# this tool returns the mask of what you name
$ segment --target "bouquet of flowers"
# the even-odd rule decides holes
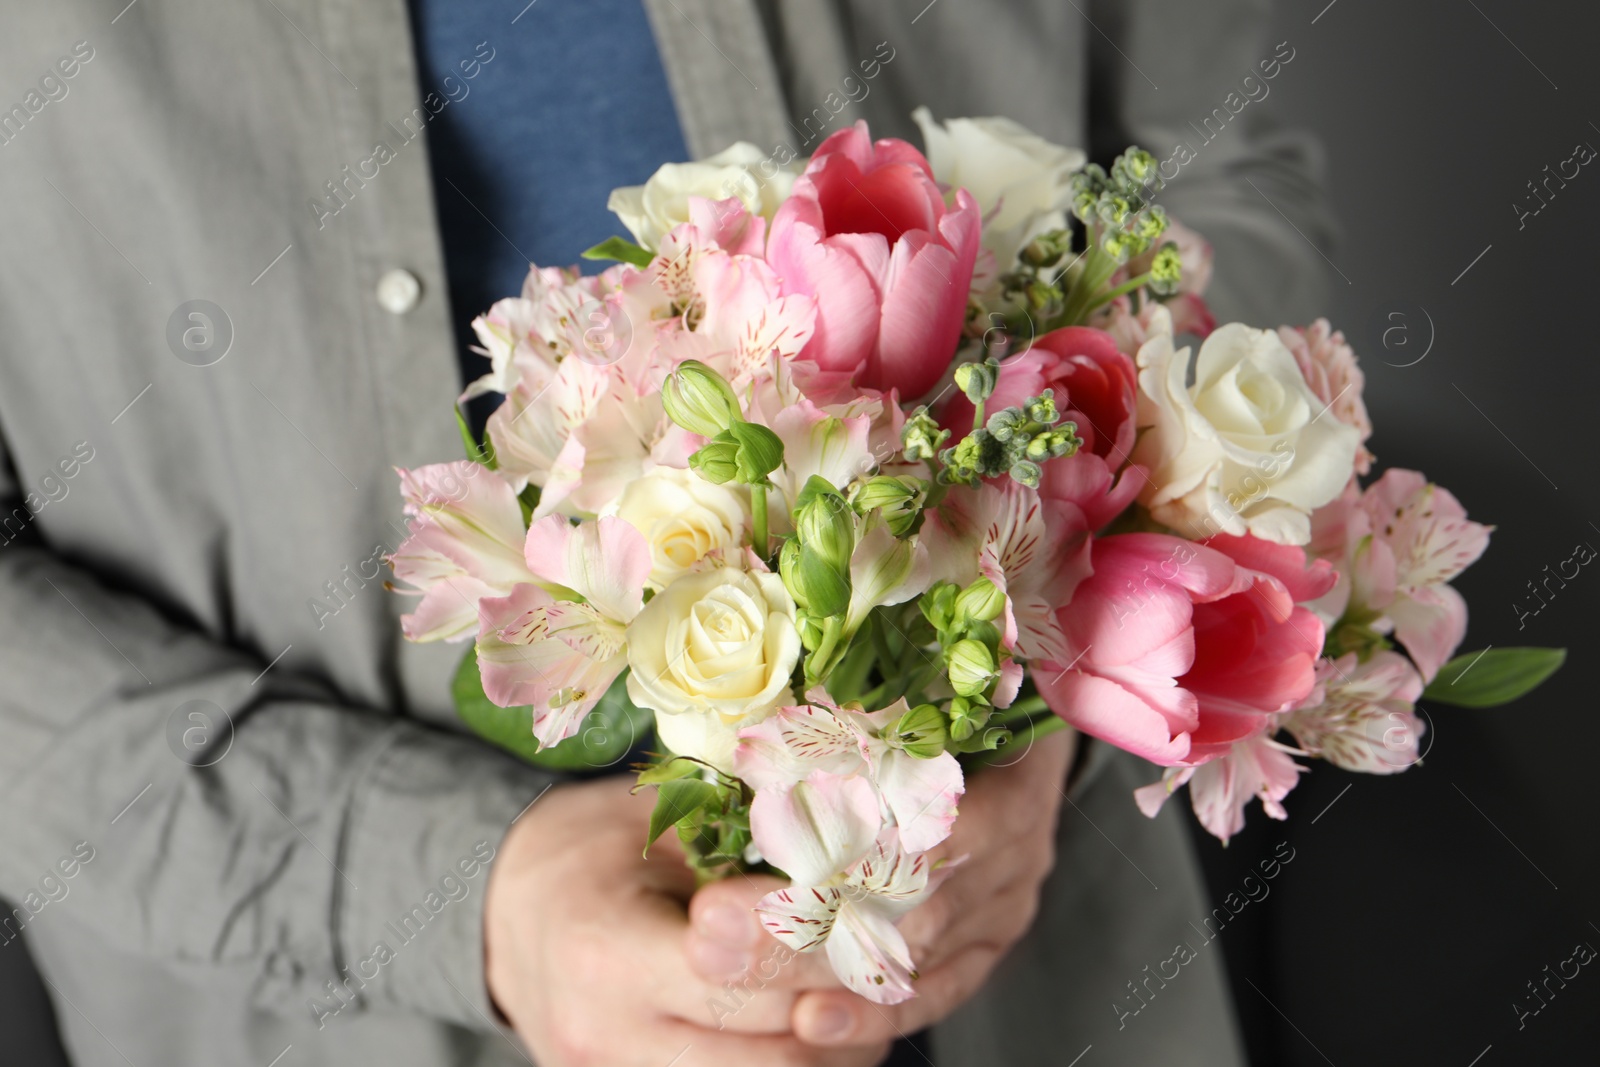
[[[929,851],[949,835],[971,766],[1066,725],[1166,768],[1133,798],[1151,816],[1183,784],[1204,827],[1226,841],[1254,795],[1275,819],[1309,757],[1370,774],[1398,772],[1418,759],[1418,699],[1481,707],[1523,694],[1560,665],[1560,651],[1502,648],[1451,658],[1465,634],[1466,604],[1447,583],[1484,551],[1490,531],[1421,474],[1392,468],[1362,488],[1372,466],[1361,370],[1346,340],[1324,322],[1277,330],[1215,324],[1202,297],[1212,268],[1209,245],[1164,214],[1155,157],[1132,147],[1106,170],[1001,118],[937,122],[918,110],[928,153],[857,126],[833,134],[797,174],[742,144],[705,163],[665,166],[643,187],[615,190],[610,203],[637,242],[611,238],[585,255],[618,261],[596,276],[544,267],[473,323],[491,367],[462,397],[503,393],[481,445],[462,422],[469,460],[399,472],[411,533],[390,562],[421,600],[402,622],[408,639],[473,641],[454,683],[458,707],[475,731],[539,764],[570,768],[612,766],[635,752],[641,785],[659,790],[647,840],[673,829],[703,879],[759,868],[793,881],[760,904],[766,928],[794,950],[823,949],[847,986],[883,1004],[913,996],[914,966],[894,921],[937,888]]]

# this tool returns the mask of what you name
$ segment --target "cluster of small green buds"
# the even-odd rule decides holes
[[[1167,219],[1164,209],[1149,202],[1149,194],[1163,186],[1155,159],[1151,154],[1136,147],[1131,147],[1114,161],[1110,174],[1097,165],[1090,164],[1074,175],[1070,183],[1073,212],[1085,224],[1098,232],[1099,245],[1117,262],[1123,263],[1148,251],[1167,228]]]
[[[901,750],[917,758],[931,759],[945,752],[949,729],[945,715],[935,704],[922,704],[908,710],[882,733],[882,738],[891,748]]]
[[[851,502],[859,513],[865,515],[874,510],[880,510],[887,526],[896,537],[903,538],[915,532],[919,528],[922,515],[921,506],[926,490],[926,483],[914,477],[879,475],[858,484],[852,492]]]
[[[1082,444],[1073,422],[1060,423],[1052,390],[1046,389],[1039,396],[1028,397],[1022,405],[1005,408],[990,414],[984,425],[941,453],[941,477],[951,483],[974,484],[981,478],[1007,474],[1020,483],[1036,489],[1042,475],[1042,464],[1050,459],[1071,456]]]
[[[766,485],[770,474],[783,463],[783,443],[768,427],[744,421],[734,389],[715,370],[698,361],[688,359],[667,376],[662,389],[663,408],[670,419],[684,429],[711,440],[690,457],[690,466],[716,485],[732,481],[752,485]]]
[[[925,405],[916,409],[907,419],[902,432],[902,453],[905,459],[911,462],[931,461],[937,456],[944,443],[951,435],[949,430],[944,429],[931,417]]]
[[[1182,277],[1181,257],[1177,245],[1171,242],[1164,243],[1152,259],[1147,286],[1155,295],[1165,297],[1176,293]]]
[[[919,601],[922,613],[934,629],[943,652],[943,662],[954,698],[950,705],[950,737],[957,742],[966,742],[988,719],[991,703],[1009,653],[1002,648],[1002,634],[996,623],[1005,612],[1007,598],[991,579],[982,575],[963,589],[945,580],[934,584]]]

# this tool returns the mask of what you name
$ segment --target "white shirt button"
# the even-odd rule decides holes
[[[418,278],[408,270],[397,268],[387,272],[379,279],[376,289],[376,295],[379,305],[392,314],[402,315],[413,309],[420,299],[422,287]]]

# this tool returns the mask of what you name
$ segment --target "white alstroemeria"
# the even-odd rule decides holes
[[[846,634],[854,634],[875,607],[904,603],[923,593],[932,582],[932,568],[927,550],[916,537],[901,539],[895,537],[884,522],[881,512],[874,512],[866,521],[865,528],[853,552],[850,565],[851,591],[844,630]]]
[[[762,854],[797,880],[814,879],[853,863],[891,820],[906,848],[921,853],[948,837],[965,786],[959,762],[947,752],[925,760],[891,745],[882,734],[910,709],[903,699],[872,713],[833,704],[820,687],[808,693],[809,704],[781,708],[760,724],[742,729],[733,762],[738,775],[756,789],[756,806],[752,811],[752,833]],[[838,841],[820,841],[814,813],[826,810],[834,812],[824,821],[839,834]],[[875,804],[862,809],[856,782],[867,782]],[[828,857],[829,869],[821,872],[801,856]],[[851,841],[861,850],[851,855]]]
[[[817,886],[800,884],[768,894],[759,901],[756,910],[767,930],[787,947],[802,953],[824,945],[832,968],[847,988],[878,1004],[896,1004],[913,997],[916,974],[908,947],[894,922],[924,900],[932,890],[927,855],[907,853],[890,830],[875,843],[867,856]]]
[[[637,530],[619,518],[605,518],[573,527],[564,516],[552,516],[535,522],[526,534],[525,553],[528,570],[554,586],[581,596],[584,601],[560,599],[536,584],[519,584],[505,597],[485,597],[479,602],[480,624],[477,651],[485,695],[501,707],[532,706],[534,737],[547,746],[571,736],[627,664],[625,645],[628,624],[640,613],[650,562],[649,547]]]
[[[618,217],[642,247],[657,251],[668,233],[689,220],[691,197],[716,201],[735,197],[746,210],[770,222],[779,205],[788,197],[797,175],[793,170],[776,166],[756,145],[742,141],[700,162],[662,165],[643,185],[613,189],[606,207]],[[774,171],[769,175],[761,172],[768,169]]]

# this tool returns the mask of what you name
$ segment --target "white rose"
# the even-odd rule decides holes
[[[613,190],[606,206],[619,218],[641,246],[654,251],[671,230],[689,221],[688,197],[697,196],[712,200],[737,198],[747,210],[770,221],[779,206],[790,195],[797,173],[791,169],[779,167],[754,144],[742,141],[700,162],[662,165],[643,186],[624,187]]]
[[[714,553],[721,553],[724,559],[734,559],[750,523],[747,490],[729,485],[716,485],[692,470],[659,466],[646,475],[629,482],[612,511],[642,533],[650,548],[652,565],[647,585],[658,592]]]
[[[762,720],[776,707],[794,700],[788,685],[802,649],[795,623],[796,607],[778,575],[723,567],[685,575],[652,598],[627,629],[629,695],[636,705],[655,711],[659,739],[676,754],[697,758],[730,773],[738,729]]]
[[[1023,247],[1039,234],[1068,225],[1065,210],[1070,203],[1069,177],[1088,162],[1084,151],[1053,144],[1009,119],[999,117],[951,119],[941,126],[924,106],[912,113],[923,134],[927,157],[937,180],[953,187],[965,187],[977,201],[985,219],[982,235],[983,246],[994,254],[999,271],[1010,271]]]
[[[1232,323],[1218,328],[1201,344],[1190,385],[1190,348],[1174,351],[1170,317],[1163,308],[1152,325],[1152,337],[1138,350],[1140,437],[1131,460],[1150,472],[1140,499],[1155,519],[1194,539],[1220,533],[1251,534],[1276,543],[1303,545],[1310,540],[1309,512],[1335,498],[1351,478],[1360,432],[1333,417],[1305,381],[1293,357],[1275,332]]]

